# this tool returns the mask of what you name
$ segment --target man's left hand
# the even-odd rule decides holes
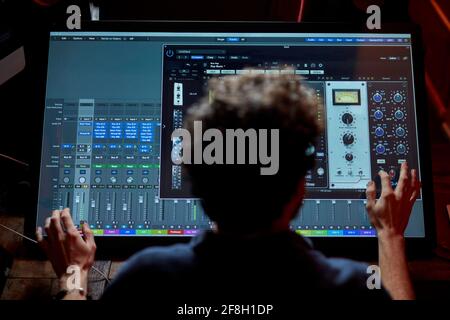
[[[77,266],[81,272],[81,282],[84,290],[87,290],[87,275],[94,262],[96,246],[93,234],[86,222],[82,226],[82,236],[75,226],[70,215],[70,210],[67,208],[61,211],[57,210],[53,211],[52,216],[47,218],[45,222],[45,231],[48,239],[44,239],[41,226],[37,228],[36,233],[37,240],[40,246],[44,251],[51,262],[55,272],[59,279],[61,288],[65,290],[65,281],[69,275],[66,273],[69,266]]]

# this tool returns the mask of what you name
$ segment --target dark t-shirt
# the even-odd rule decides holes
[[[206,232],[192,240],[189,244],[180,244],[168,247],[159,247],[149,248],[136,254],[125,263],[113,281],[104,292],[103,299],[126,300],[143,300],[154,305],[166,302],[168,298],[173,301],[212,302],[220,302],[224,299],[251,302],[296,300],[300,298],[340,299],[352,297],[360,299],[390,298],[384,289],[368,289],[366,283],[368,277],[366,264],[345,259],[327,258],[321,253],[313,249],[308,240],[292,232],[287,232],[255,237],[239,237]]]

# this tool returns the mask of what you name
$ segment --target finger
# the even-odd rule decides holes
[[[50,232],[59,240],[63,240],[64,238],[64,232],[61,225],[60,212],[59,210],[55,210],[52,212],[52,216],[50,220]]]
[[[410,202],[414,203],[419,195],[420,193],[421,183],[418,178],[417,174],[417,170],[413,169],[412,171],[411,169],[411,189],[412,191],[410,197]]]
[[[406,161],[401,164],[400,174],[397,186],[395,192],[401,197],[405,194],[406,194],[409,188],[409,171],[407,162]]]
[[[47,217],[45,220],[44,224],[44,228],[46,233],[49,238],[51,233],[50,231],[50,227],[51,217]]]
[[[418,178],[417,170],[416,169],[412,169],[411,172],[411,180],[410,185],[411,189],[415,189],[420,188],[421,183],[420,182]]]
[[[391,181],[389,174],[382,170],[379,173],[380,179],[381,177],[382,195],[385,194],[393,192]]]
[[[376,186],[374,182],[372,181],[370,181],[367,186],[366,193],[367,205],[367,209],[368,209],[372,208],[375,204],[376,198]]]
[[[82,228],[82,229],[86,243],[92,248],[96,247],[95,246],[95,242],[94,237],[92,230],[89,227],[87,223],[83,223]]]
[[[42,232],[42,227],[37,227],[36,232],[36,239],[38,242],[39,243],[43,241],[44,240]]]
[[[36,239],[38,243],[39,246],[45,251],[47,249],[47,245],[44,239],[42,231],[42,227],[37,227],[36,232]]]
[[[63,224],[65,228],[68,233],[73,233],[71,232],[77,231],[70,214],[70,210],[69,208],[65,208],[62,212],[61,215],[61,219]]]

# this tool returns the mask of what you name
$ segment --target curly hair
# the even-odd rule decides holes
[[[304,85],[300,78],[290,74],[273,75],[252,73],[251,69],[248,74],[211,79],[208,84],[208,94],[188,110],[184,126],[193,134],[193,121],[201,121],[203,130],[215,128],[224,134],[226,129],[279,129],[279,169],[276,174],[269,176],[260,175],[260,165],[241,164],[237,165],[205,164],[184,164],[189,175],[194,195],[202,199],[202,204],[208,216],[220,226],[236,229],[241,228],[247,229],[268,226],[281,215],[284,207],[292,198],[298,189],[299,182],[314,165],[314,157],[308,152],[314,144],[321,129],[316,120],[316,113],[321,101],[317,99],[315,92]]]

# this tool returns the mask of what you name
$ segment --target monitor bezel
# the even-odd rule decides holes
[[[412,48],[417,125],[421,172],[422,176],[422,192],[424,212],[425,238],[406,238],[408,254],[412,256],[430,255],[435,245],[435,220],[431,165],[431,152],[429,140],[428,119],[426,107],[426,93],[424,83],[423,51],[418,27],[410,24],[383,25],[382,30],[367,30],[365,26],[358,26],[345,24],[323,23],[255,22],[220,22],[170,21],[108,21],[92,22],[82,22],[82,29],[74,32],[98,31],[113,32],[221,32],[296,33],[377,33],[381,34],[390,33],[407,34],[411,35],[411,44]],[[30,149],[33,155],[31,163],[33,199],[32,198],[33,210],[26,215],[25,231],[28,236],[34,236],[36,226],[41,154],[47,73],[47,61],[36,60],[31,67],[35,88],[33,95],[35,103],[33,107],[33,114],[38,124],[39,129],[35,134]],[[156,245],[168,245],[181,242],[188,242],[192,237],[174,236],[166,236],[162,237],[154,236],[141,237],[137,236],[112,236],[110,237],[96,237],[99,255],[103,257],[125,258],[143,248]],[[351,257],[358,259],[372,259],[376,257],[377,251],[377,239],[372,237],[311,237],[315,247],[323,251],[328,255],[333,255]],[[63,26],[51,26],[47,33],[48,37],[42,59],[48,58],[48,49],[50,37],[50,31],[69,31]]]

